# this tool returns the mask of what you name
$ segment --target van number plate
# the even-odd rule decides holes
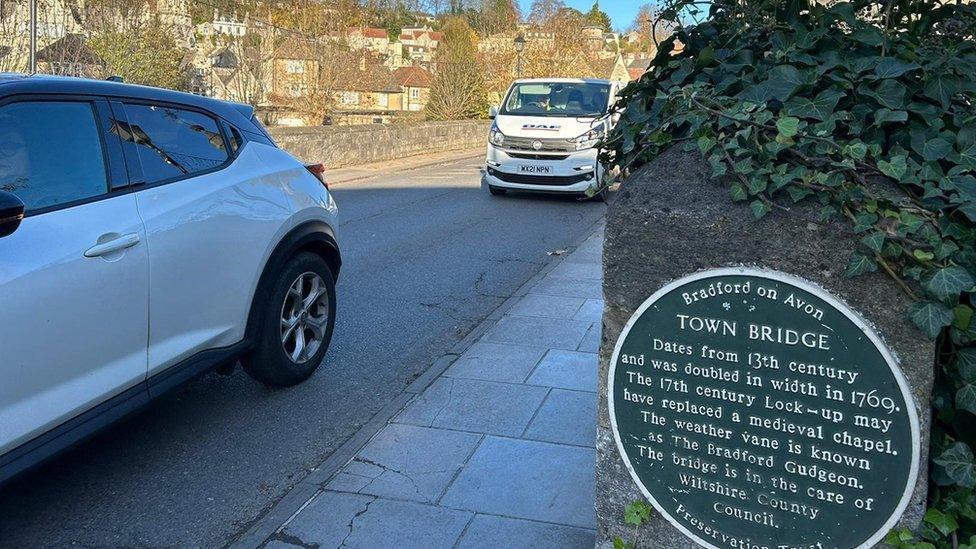
[[[536,174],[551,174],[551,166],[523,165],[519,167],[519,173]]]

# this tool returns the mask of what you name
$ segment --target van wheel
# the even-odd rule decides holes
[[[507,190],[505,189],[490,185],[488,185],[488,190],[492,196],[502,196],[507,194]]]
[[[333,334],[336,309],[335,281],[330,269],[323,259],[311,253],[300,253],[291,259],[282,269],[263,307],[261,325],[255,349],[241,361],[246,372],[253,378],[267,385],[280,386],[291,386],[299,383],[311,376],[321,363],[328,349]]]

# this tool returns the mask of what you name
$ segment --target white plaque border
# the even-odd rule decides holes
[[[912,444],[911,471],[899,504],[886,523],[856,549],[868,549],[883,539],[896,524],[910,503],[918,478],[920,451],[920,428],[916,402],[912,395],[907,382],[895,358],[870,324],[844,302],[816,284],[797,276],[773,270],[741,266],[705,270],[672,281],[647,298],[629,319],[616,342],[608,369],[607,400],[612,432],[620,455],[632,478],[643,494],[662,515],[676,528],[701,546],[711,549],[722,549],[703,540],[680,523],[659,504],[640,480],[626,453],[616,424],[613,389],[616,366],[622,345],[639,317],[663,296],[686,284],[704,279],[725,276],[743,275],[769,279],[795,286],[812,294],[825,301],[843,314],[865,333],[882,355],[902,391],[910,421]]]

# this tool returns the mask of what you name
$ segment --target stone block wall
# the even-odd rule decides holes
[[[382,125],[297,127],[274,127],[269,130],[272,136],[281,147],[305,162],[312,163],[321,162],[331,169],[401,158],[424,154],[477,148],[486,144],[489,122],[481,120],[426,122],[404,124]]]

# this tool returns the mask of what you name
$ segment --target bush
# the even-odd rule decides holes
[[[973,318],[976,260],[976,6],[928,1],[814,3],[802,0],[779,1],[721,0],[706,3],[678,0],[662,12],[663,23],[678,31],[661,45],[649,72],[623,91],[621,121],[605,144],[604,160],[627,174],[675,143],[698,150],[709,160],[714,176],[728,183],[731,200],[746,202],[757,219],[802,200],[817,200],[825,216],[845,216],[861,239],[846,261],[849,277],[882,269],[916,302],[907,313],[920,329],[938,341],[931,448],[929,511],[918,533],[893,532],[887,542],[898,547],[958,547],[976,543],[976,474],[976,323]],[[701,15],[704,20],[686,26],[687,18]],[[696,4],[708,5],[707,13],[698,10]]]

